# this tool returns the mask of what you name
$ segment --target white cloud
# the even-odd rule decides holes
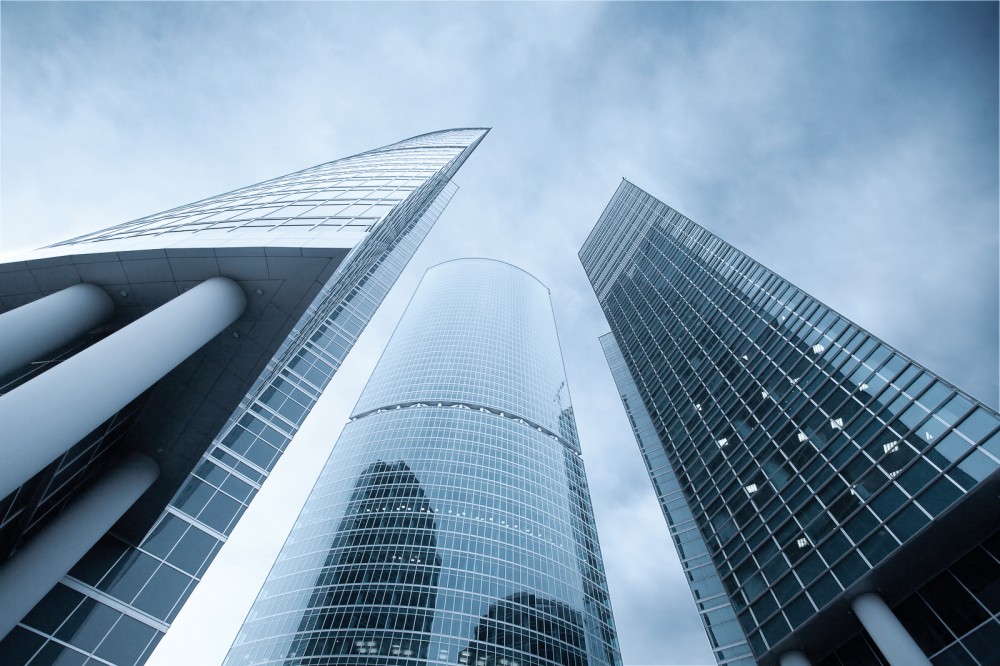
[[[486,255],[517,263],[551,286],[626,662],[633,664],[711,662],[710,654],[596,340],[607,328],[575,254],[623,175],[994,405],[997,392],[997,85],[995,8],[975,3],[949,7],[917,4],[450,4],[3,4],[2,251],[57,240],[430,130],[465,125],[495,127],[455,180],[463,187],[419,253],[352,358],[359,368],[348,378],[346,365],[326,401],[347,412],[399,311],[426,265],[457,256]],[[268,569],[264,547],[236,551],[237,534],[156,653],[158,663],[205,663],[229,647],[219,616],[243,613],[209,603],[258,586],[235,574],[252,560],[258,572]],[[300,492],[336,425],[296,443],[238,531],[279,534],[291,513],[292,494],[271,509],[263,503],[271,486]]]

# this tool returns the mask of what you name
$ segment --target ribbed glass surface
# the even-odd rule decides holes
[[[992,509],[996,496],[982,489],[1000,466],[1000,416],[668,206],[626,181],[619,187],[579,254],[663,448],[658,458],[671,466],[702,538],[757,659],[801,647],[800,636],[812,636],[811,652],[821,657],[859,627],[844,623],[848,601],[877,580],[898,598],[913,586],[905,577],[907,558],[922,558],[917,542],[937,548],[925,538],[944,516],[973,492]],[[956,558],[988,535],[991,526],[972,521],[946,544]],[[947,612],[966,612],[956,595],[940,602],[957,604]]]
[[[388,347],[355,408],[355,416],[377,409],[419,401],[480,405],[515,415],[555,433],[560,433],[560,424],[571,405],[547,289],[500,262],[481,260],[462,260],[454,265],[444,264],[427,273],[409,308],[416,313],[407,320],[406,333]],[[565,438],[575,447],[575,434]],[[467,269],[475,263],[476,271]]]
[[[58,243],[53,246],[116,242],[115,250],[149,247],[167,247],[194,242],[200,246],[218,247],[239,245],[260,246],[277,243],[287,246],[305,247],[315,244],[324,245],[344,234],[368,232],[445,164],[460,154],[485,134],[484,129],[453,129],[426,134],[289,174]]]
[[[432,663],[483,666],[618,664],[620,659],[582,460],[575,443],[575,431],[547,289],[531,276],[508,264],[486,260],[460,260],[433,267],[425,276],[305,506],[227,658],[226,664],[401,664]]]

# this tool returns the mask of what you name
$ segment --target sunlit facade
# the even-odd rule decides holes
[[[758,664],[995,664],[1000,637],[1000,504],[996,500],[1000,486],[1000,417],[991,410],[628,181],[623,181],[580,251],[581,260],[613,332],[606,344],[623,396],[636,391],[628,406],[633,417],[644,411],[649,425],[636,433],[654,484],[671,475],[677,486],[657,489],[667,517],[691,515],[694,527],[685,538],[674,525],[674,539],[686,570],[713,567]],[[720,664],[729,658],[705,621]]]
[[[0,594],[10,621],[0,646],[3,664],[143,664],[169,626],[407,262],[458,188],[450,180],[485,135],[485,128],[433,132],[13,257],[0,264],[0,335],[22,331],[1,345],[0,445],[5,451],[0,510]],[[24,572],[34,562],[53,562],[40,576],[52,580],[37,604],[18,612],[11,600],[29,598]],[[98,535],[80,535],[80,525],[97,525],[107,523]]]
[[[464,259],[445,263],[428,270],[375,370],[226,659],[225,664],[445,664],[465,666],[577,666],[621,663],[594,521],[548,290],[532,276],[506,263],[482,259]]]

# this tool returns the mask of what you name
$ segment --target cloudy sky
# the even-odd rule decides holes
[[[596,338],[608,329],[575,254],[622,177],[630,179],[995,408],[998,390],[998,51],[996,3],[698,4],[237,4],[4,3],[2,7],[2,160],[0,252],[28,249],[435,129],[487,125],[494,129],[455,179],[462,187],[149,664],[214,664],[221,660],[396,320],[426,266],[458,256],[490,256],[518,264],[550,285],[583,444],[624,659],[627,664],[707,664],[713,661]]]

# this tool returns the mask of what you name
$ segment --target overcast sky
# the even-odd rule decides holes
[[[149,664],[216,664],[224,654],[419,277],[428,266],[453,257],[475,255],[511,261],[536,275],[552,289],[624,657],[626,664],[709,664],[713,660],[596,337],[608,329],[575,254],[624,176],[995,408],[998,389],[998,52],[996,3],[616,4],[73,4],[4,2],[2,6],[2,160],[0,252],[29,249],[428,131],[459,126],[489,126],[494,129],[455,178],[461,187]]]

